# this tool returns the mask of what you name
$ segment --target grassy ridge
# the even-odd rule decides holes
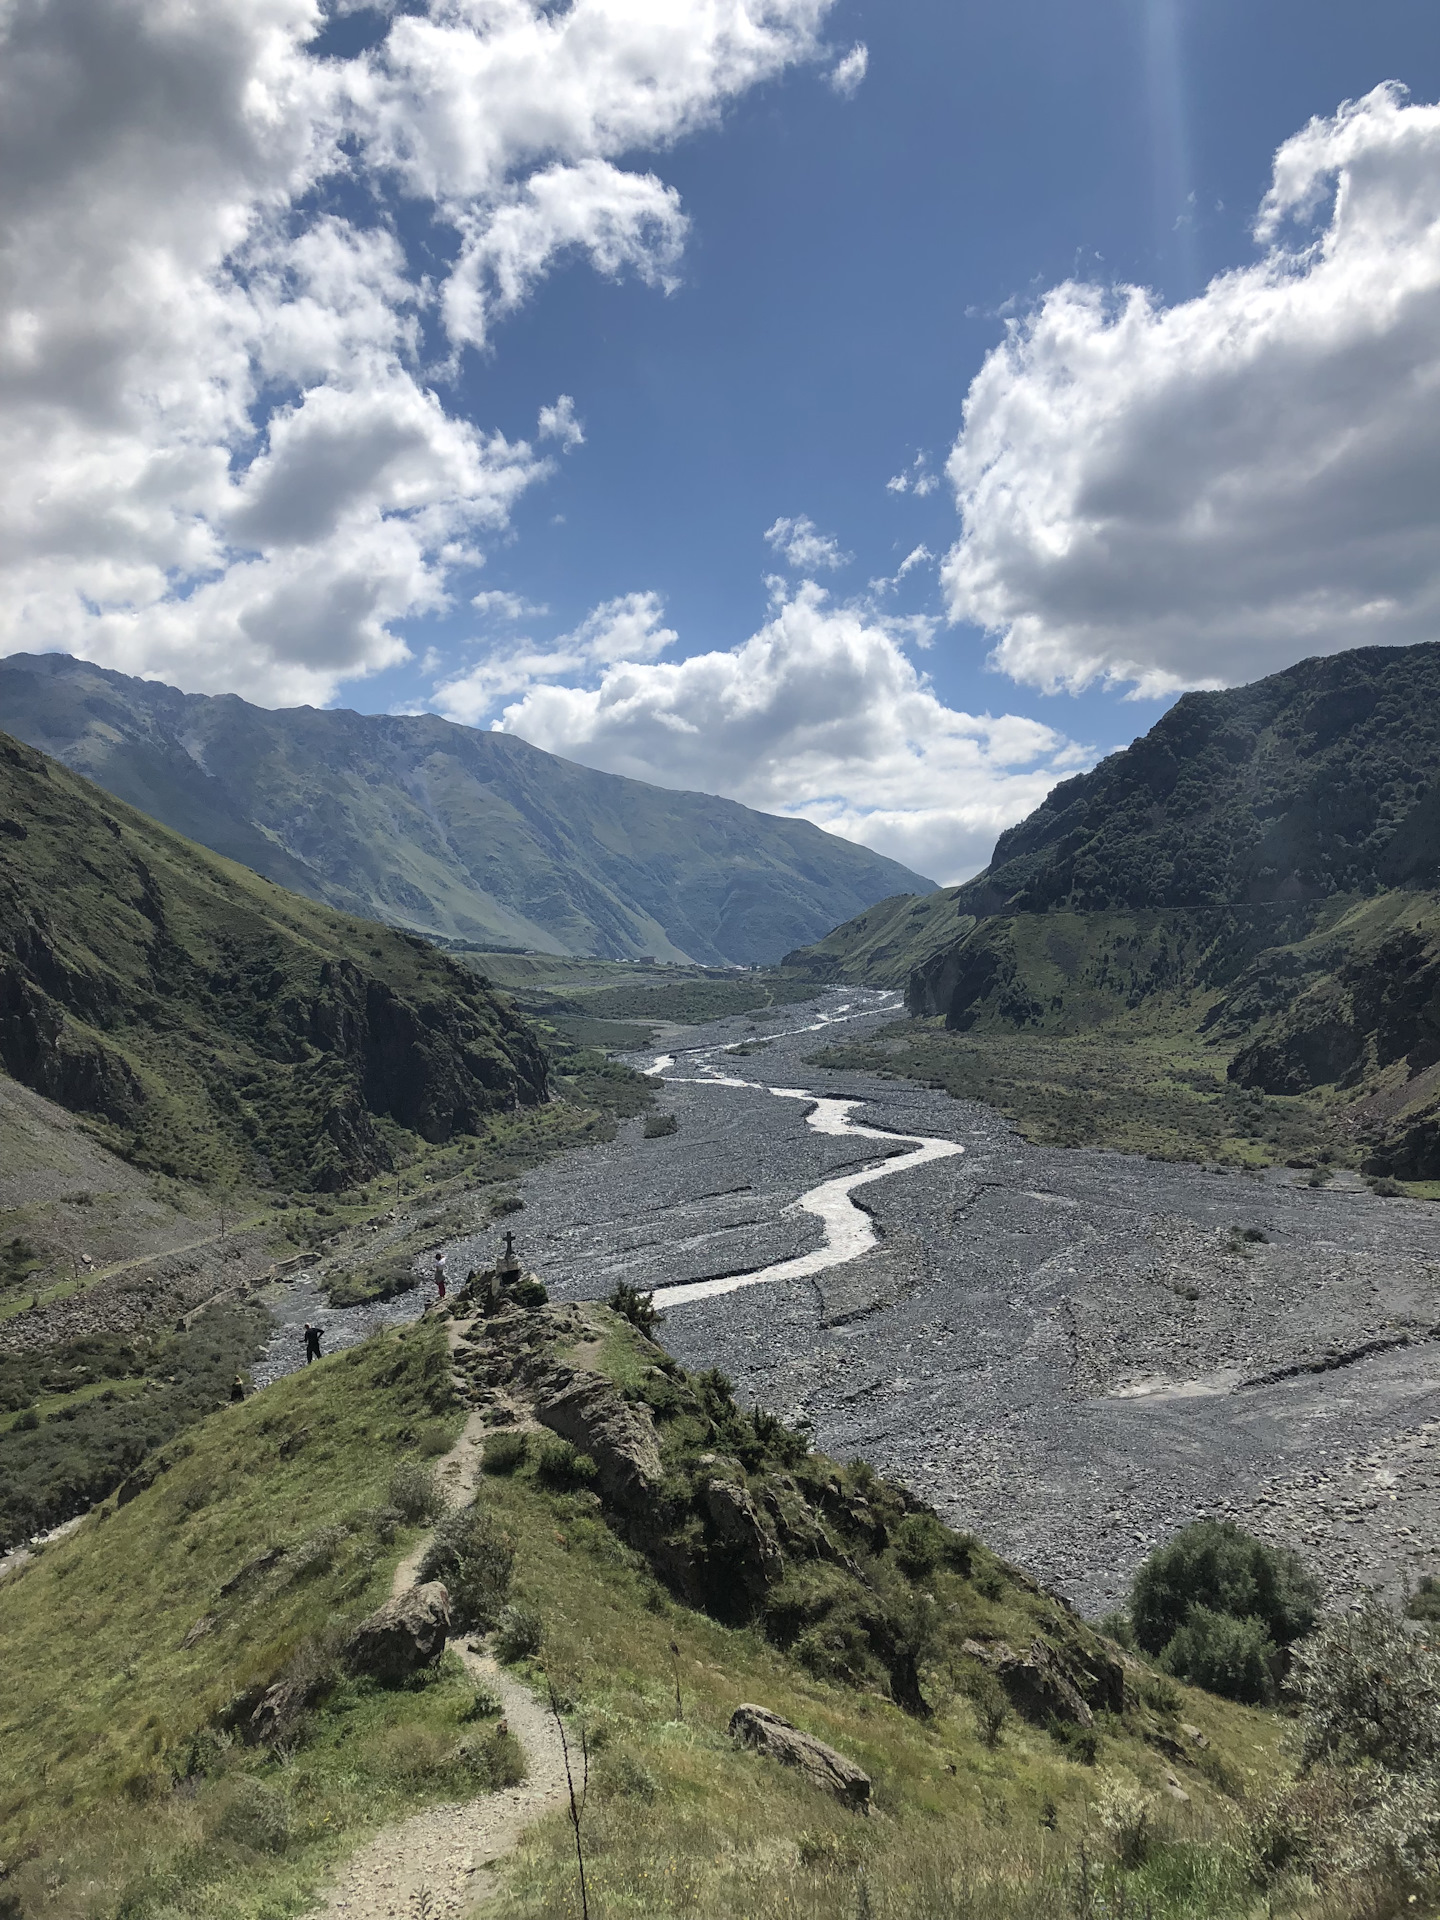
[[[477,1129],[487,1117],[544,1098],[545,1060],[526,1021],[462,967],[407,935],[335,914],[184,841],[28,748],[0,735],[0,1063],[15,1079],[101,1124],[105,1140],[137,1164],[194,1180],[228,1179],[323,1189],[346,1185],[391,1165],[408,1138],[434,1142]]]
[[[346,1681],[310,1711],[280,1754],[242,1747],[224,1735],[226,1703],[333,1645],[334,1632],[378,1603],[409,1535],[386,1510],[395,1467],[443,1443],[455,1426],[441,1329],[434,1322],[376,1339],[215,1415],[165,1451],[167,1467],[137,1499],[99,1514],[0,1587],[0,1629],[9,1659],[0,1727],[0,1890],[28,1920],[164,1913],[199,1920],[273,1920],[305,1910],[331,1863],[375,1826],[425,1802],[483,1791],[497,1758],[455,1668],[444,1665],[431,1686],[389,1693]],[[594,1915],[859,1915],[928,1920],[937,1913],[1070,1914],[1082,1841],[1097,1892],[1158,1916],[1240,1916],[1263,1910],[1234,1847],[1244,1797],[1276,1774],[1280,1728],[1274,1718],[1167,1685],[1132,1713],[1101,1716],[1089,1755],[1010,1715],[986,1718],[967,1689],[968,1659],[926,1674],[933,1713],[907,1713],[874,1687],[822,1678],[747,1626],[729,1626],[676,1602],[598,1516],[593,1495],[553,1490],[534,1465],[486,1481],[480,1499],[516,1553],[512,1599],[543,1621],[542,1667],[566,1698],[572,1736],[585,1729],[594,1767],[585,1829]],[[872,1773],[880,1817],[861,1823],[794,1775],[735,1747],[725,1731],[739,1701],[758,1700],[836,1745]],[[942,1611],[1022,1646],[1053,1627],[1054,1605],[977,1548],[969,1597],[936,1571],[916,1575]],[[511,1920],[557,1920],[576,1911],[573,1842],[562,1814],[535,1828],[496,1910]],[[1120,1790],[1148,1809],[1152,1844],[1132,1867],[1122,1865],[1103,1810]],[[620,1381],[645,1382],[648,1349],[615,1322],[586,1355]],[[1183,1777],[1188,1802],[1171,1798],[1166,1775]],[[1179,1730],[1182,1718],[1206,1734],[1203,1749]]]

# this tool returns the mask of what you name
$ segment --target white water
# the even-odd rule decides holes
[[[847,1262],[878,1244],[871,1217],[849,1197],[858,1187],[910,1168],[963,1153],[962,1145],[943,1138],[887,1133],[849,1118],[853,1109],[864,1102],[820,1097],[805,1090],[769,1087],[722,1074],[708,1063],[712,1049],[698,1050],[696,1078],[685,1084],[721,1085],[767,1093],[775,1097],[813,1102],[806,1124],[822,1135],[859,1137],[891,1145],[899,1138],[916,1142],[912,1150],[831,1179],[807,1191],[792,1205],[819,1218],[826,1229],[821,1248],[751,1272],[660,1288],[655,1291],[656,1304],[680,1305],[762,1284],[806,1277]],[[650,1066],[647,1072],[663,1078],[674,1064],[674,1056],[661,1055]],[[844,1007],[798,1031],[808,1031],[854,1015]]]

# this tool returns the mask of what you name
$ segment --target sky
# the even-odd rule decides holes
[[[996,836],[1063,778],[1147,729],[1184,688],[1235,685],[1319,652],[1440,638],[1440,26],[1433,0],[1009,0],[415,0],[376,10],[337,0],[9,0],[0,25],[0,651],[60,650],[197,691],[376,712],[432,710],[606,769],[812,819],[948,884],[982,867]]]

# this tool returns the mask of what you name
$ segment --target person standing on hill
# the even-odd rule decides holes
[[[318,1326],[306,1322],[304,1330],[306,1365],[321,1358],[321,1340],[323,1330]]]
[[[443,1250],[438,1250],[434,1256],[434,1275],[437,1292],[437,1300],[444,1300],[446,1296],[446,1280],[445,1257]]]

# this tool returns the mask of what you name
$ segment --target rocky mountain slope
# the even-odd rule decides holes
[[[546,1060],[530,1024],[470,971],[410,935],[336,914],[183,840],[34,750],[0,734],[0,1065],[12,1078],[99,1126],[105,1141],[135,1163],[192,1180],[219,1177],[321,1190],[349,1185],[391,1165],[406,1138],[434,1143],[482,1129],[490,1118],[546,1098]]]
[[[905,985],[911,1013],[942,1017],[952,1032],[1082,1034],[1144,1020],[1217,1056],[1231,1085],[1278,1097],[1320,1095],[1332,1108],[1337,1138],[1350,1140],[1373,1172],[1420,1179],[1440,1177],[1440,854],[1440,645],[1367,650],[1304,663],[1244,689],[1187,695],[1145,736],[1089,773],[1059,785],[1039,810],[1000,837],[989,868],[964,886],[864,914],[786,963],[810,976]]]
[[[307,709],[270,712],[233,697],[192,696],[57,655],[15,656],[0,663],[0,709],[6,728],[167,826],[285,886],[345,911],[458,941],[618,958],[646,955],[716,965],[770,962],[886,895],[932,885],[898,864],[801,821],[779,819],[712,796],[670,791],[580,767],[508,735],[459,727],[432,715],[393,716]]]

